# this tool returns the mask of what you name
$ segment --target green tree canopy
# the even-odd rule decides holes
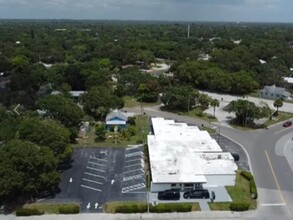
[[[39,99],[38,105],[42,110],[46,111],[45,116],[51,118],[58,120],[67,127],[69,128],[78,126],[83,116],[83,112],[81,109],[72,99],[64,97],[63,95],[50,95],[40,100]]]
[[[39,146],[27,141],[13,140],[1,146],[0,147],[0,202],[13,201],[22,197],[27,198],[34,198],[44,191],[50,191],[52,188],[57,187],[60,180],[60,176],[58,172],[56,172],[57,165],[57,161],[49,148]]]

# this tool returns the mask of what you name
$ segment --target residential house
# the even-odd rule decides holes
[[[277,87],[274,85],[270,86],[266,86],[261,90],[259,94],[261,98],[274,99],[278,99],[280,98],[285,99],[289,99],[291,95],[292,94],[288,92],[282,87]]]
[[[127,125],[128,115],[124,112],[116,109],[112,111],[106,116],[106,127],[109,131],[111,128],[112,127],[114,127],[114,130],[118,130],[118,127],[125,128],[126,128]]]

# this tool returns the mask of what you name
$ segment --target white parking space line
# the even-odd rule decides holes
[[[144,174],[144,170],[142,169],[133,169],[135,170],[125,171],[124,174],[127,173],[129,173],[137,171],[142,171]]]
[[[102,192],[102,190],[91,187],[83,185],[80,185],[81,187],[89,189],[100,192]]]
[[[140,151],[140,152],[129,153],[125,154],[125,158],[127,158],[137,156],[143,156],[143,152]]]
[[[138,158],[140,159],[134,159],[125,161],[125,163],[137,161],[142,161],[142,158]]]
[[[92,159],[105,162],[109,162],[107,160],[98,158],[91,156],[88,158]]]
[[[139,148],[141,146],[134,146],[126,148],[126,150],[130,150]]]
[[[101,185],[103,185],[103,183],[92,180],[84,178],[82,178],[82,180],[94,183]]]
[[[93,162],[89,161],[88,162],[88,163],[93,164],[100,166],[106,167],[106,165]]]
[[[101,178],[105,180],[106,179],[105,176],[103,176],[91,173],[87,172],[84,173],[87,175],[88,175],[96,177]]]
[[[137,166],[142,166],[142,163],[136,163],[138,164],[134,164],[125,166],[125,168],[127,168]]]
[[[89,169],[101,172],[105,173],[107,171],[99,169],[91,167],[87,167],[85,168]]]
[[[135,179],[139,179],[143,178],[143,175],[141,174],[137,175],[127,177],[123,177],[123,181],[125,182],[126,181],[134,180]]]

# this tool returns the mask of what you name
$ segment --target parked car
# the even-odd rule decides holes
[[[193,190],[184,192],[183,196],[185,199],[196,198],[202,198],[206,199],[210,197],[209,191],[205,189],[199,189],[197,190]]]
[[[286,121],[283,125],[283,127],[288,127],[292,126],[292,121]]]
[[[158,199],[161,200],[179,200],[180,198],[180,191],[177,189],[170,189],[172,190],[167,190],[159,192],[158,195]]]
[[[232,157],[233,155],[234,161],[239,161],[240,157],[239,154],[235,153],[231,153]]]

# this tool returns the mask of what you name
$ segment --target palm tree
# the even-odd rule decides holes
[[[279,107],[280,109],[283,105],[283,100],[281,99],[276,99],[274,102],[274,107],[278,108],[277,109],[277,116],[278,114]]]
[[[220,104],[218,100],[217,99],[213,99],[210,104],[213,108],[214,110],[214,118],[215,116],[215,111],[216,107],[219,107],[219,103]]]

